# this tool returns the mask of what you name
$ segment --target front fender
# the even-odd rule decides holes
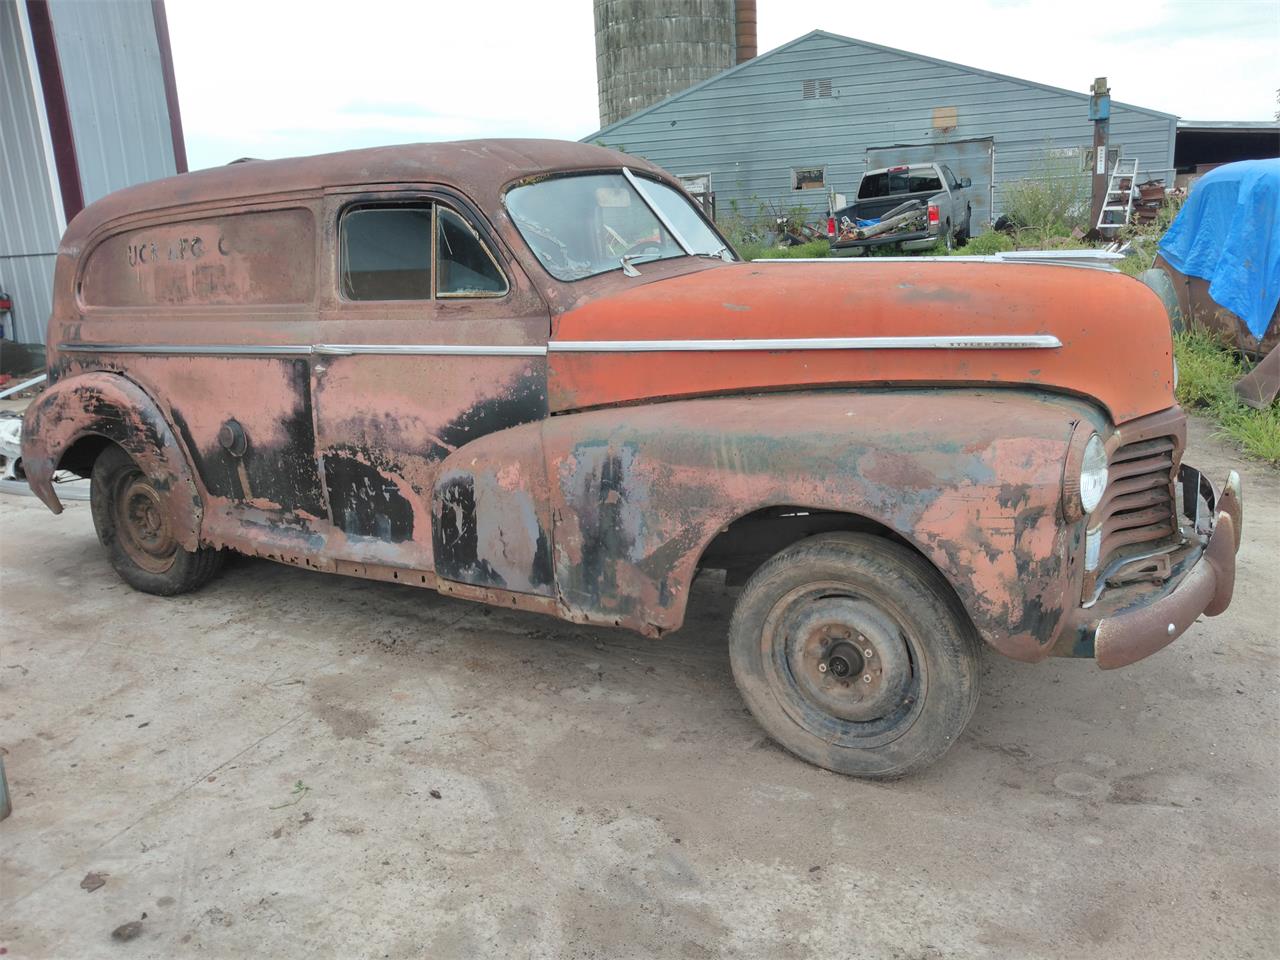
[[[1101,423],[1101,414],[1083,402],[1041,392],[924,389],[776,394],[695,400],[593,411],[549,419],[544,427],[554,530],[554,570],[560,599],[576,619],[628,626],[650,634],[673,629],[682,623],[690,585],[704,548],[718,532],[738,518],[762,508],[782,505],[850,513],[879,522],[915,545],[949,580],[983,638],[1004,654],[1030,661],[1046,656],[1080,590],[1081,574],[1074,559],[1082,527],[1062,521],[1060,504],[1063,463],[1074,424],[1084,418]]]
[[[53,475],[67,450],[85,436],[99,436],[119,444],[155,483],[165,499],[166,509],[181,545],[189,551],[198,548],[202,506],[189,463],[166,419],[150,396],[135,383],[117,374],[95,372],[64,378],[44,391],[29,407],[24,418],[22,451],[25,471],[31,490],[57,515],[63,508],[54,489]]]

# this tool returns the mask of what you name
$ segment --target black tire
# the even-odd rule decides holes
[[[952,251],[954,247],[954,236],[951,227],[951,223],[948,219],[944,225],[944,236],[945,248],[948,253]]]
[[[774,740],[801,758],[840,774],[891,780],[916,771],[938,760],[961,734],[974,712],[979,695],[980,639],[950,587],[930,564],[905,546],[869,534],[831,533],[808,538],[779,552],[751,577],[735,608],[730,627],[730,657],[735,680],[752,714]]]
[[[185,550],[177,543],[159,506],[161,500],[158,489],[126,452],[118,446],[109,446],[97,458],[92,469],[90,495],[92,515],[99,540],[108,550],[112,566],[124,581],[138,591],[165,596],[181,594],[197,589],[209,580],[221,566],[223,555],[220,551],[202,547],[193,552]]]

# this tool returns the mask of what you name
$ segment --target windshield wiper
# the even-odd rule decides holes
[[[714,252],[704,252],[696,253],[695,256],[706,258],[719,259],[725,262],[734,262],[732,251],[727,245],[722,245],[719,249]]]
[[[638,277],[642,274],[632,265],[634,261],[642,257],[653,258],[654,254],[627,254],[620,257],[620,262],[624,275],[630,277]]]

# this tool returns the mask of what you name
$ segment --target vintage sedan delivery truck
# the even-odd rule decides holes
[[[669,176],[642,160],[593,146],[543,141],[482,141],[384,148],[294,160],[242,163],[123,190],[88,207],[69,226],[60,249],[48,343],[50,385],[25,416],[24,463],[32,490],[57,513],[56,469],[92,477],[92,518],[117,572],[136,589],[167,596],[200,587],[228,549],[314,570],[393,581],[483,602],[658,635],[681,626],[695,575],[706,567],[744,585],[729,628],[731,667],[747,704],[770,735],[796,754],[839,773],[896,777],[937,759],[962,731],[976,706],[981,645],[1026,662],[1063,654],[1118,668],[1149,655],[1230,602],[1242,512],[1237,477],[1218,489],[1182,461],[1186,418],[1175,404],[1169,323],[1156,296],[1122,274],[1060,265],[924,262],[744,263]]]

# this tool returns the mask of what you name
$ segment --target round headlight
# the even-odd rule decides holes
[[[1082,460],[1079,485],[1079,494],[1081,505],[1085,513],[1090,513],[1101,503],[1107,484],[1108,465],[1106,452],[1101,439],[1095,432],[1086,443]]]

